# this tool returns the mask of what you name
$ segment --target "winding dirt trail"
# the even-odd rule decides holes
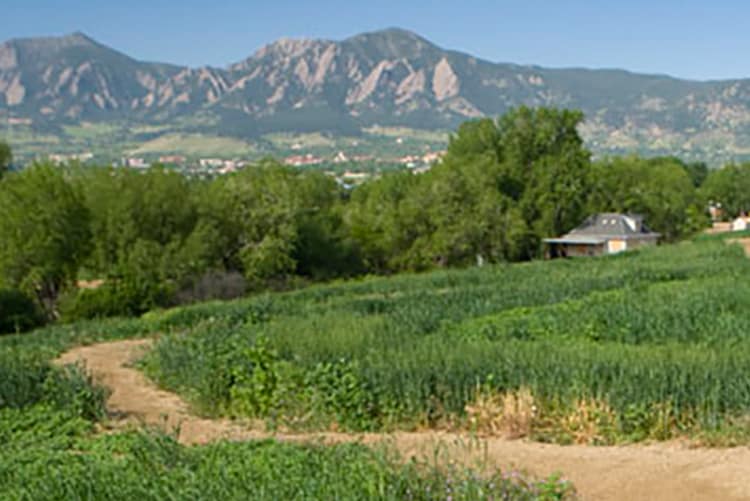
[[[204,419],[191,415],[187,405],[176,395],[159,389],[138,371],[129,367],[150,345],[150,340],[129,340],[92,345],[73,349],[59,358],[58,363],[83,362],[96,379],[111,389],[108,407],[114,420],[134,421],[154,425],[163,425],[170,429],[179,428],[179,441],[185,445],[200,444],[222,439],[239,440],[266,438],[291,441],[360,442],[366,444],[389,443],[407,457],[415,456],[432,460],[438,450],[439,458],[463,462],[483,460],[501,468],[515,467],[540,476],[560,471],[573,481],[583,499],[600,500],[731,500],[750,499],[750,448],[718,449],[689,449],[677,443],[662,443],[653,445],[610,447],[560,446],[500,438],[478,439],[459,434],[436,432],[380,434],[353,434],[325,433],[301,435],[273,434],[248,428],[227,420]]]

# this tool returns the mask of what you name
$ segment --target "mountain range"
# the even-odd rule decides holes
[[[239,139],[251,143],[273,133],[321,133],[333,137],[357,137],[373,126],[446,131],[471,118],[498,115],[517,105],[569,107],[583,110],[587,119],[580,129],[590,149],[599,155],[633,152],[645,154],[673,154],[689,159],[716,162],[750,157],[750,80],[694,81],[608,69],[553,69],[487,61],[463,53],[444,49],[413,33],[399,29],[389,29],[340,40],[282,39],[266,45],[246,59],[222,68],[194,68],[135,60],[80,33],[59,37],[6,40],[0,47],[0,114],[8,110],[11,122],[28,128],[17,140],[36,145],[36,152],[60,148],[78,125],[104,124],[127,128],[129,147],[175,133]],[[108,136],[107,145],[117,141]]]

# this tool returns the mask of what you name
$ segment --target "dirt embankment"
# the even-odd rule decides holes
[[[159,389],[139,372],[128,366],[150,346],[150,340],[128,340],[81,347],[68,352],[58,359],[59,363],[83,362],[97,380],[111,389],[108,406],[114,420],[133,421],[179,429],[179,441],[187,445],[200,444],[222,439],[242,440],[274,437],[279,440],[336,442],[389,443],[407,457],[416,456],[432,460],[439,451],[439,457],[459,461],[486,461],[500,468],[518,468],[540,476],[560,471],[575,484],[583,499],[604,500],[729,500],[750,499],[750,448],[720,449],[690,449],[675,443],[613,447],[561,446],[498,438],[478,439],[465,435],[438,432],[379,434],[353,434],[331,433],[309,434],[273,434],[248,428],[227,420],[204,419],[192,415],[187,405],[176,395]]]

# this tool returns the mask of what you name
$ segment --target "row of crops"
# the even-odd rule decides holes
[[[270,425],[302,429],[341,428],[355,430],[380,430],[427,427],[494,428],[525,420],[521,434],[547,441],[602,443],[691,435],[705,440],[746,441],[745,420],[750,406],[750,341],[747,336],[750,319],[750,262],[739,247],[708,239],[607,258],[533,263],[377,279],[315,287],[294,293],[264,296],[230,303],[205,304],[148,316],[162,336],[142,367],[161,384],[186,396],[203,414],[264,417]]]

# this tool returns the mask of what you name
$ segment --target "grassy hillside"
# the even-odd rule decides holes
[[[178,154],[191,157],[198,156],[232,158],[253,156],[255,151],[253,145],[238,139],[217,137],[198,134],[167,134],[139,145],[136,149],[126,152],[132,156],[140,156],[152,154]]]

